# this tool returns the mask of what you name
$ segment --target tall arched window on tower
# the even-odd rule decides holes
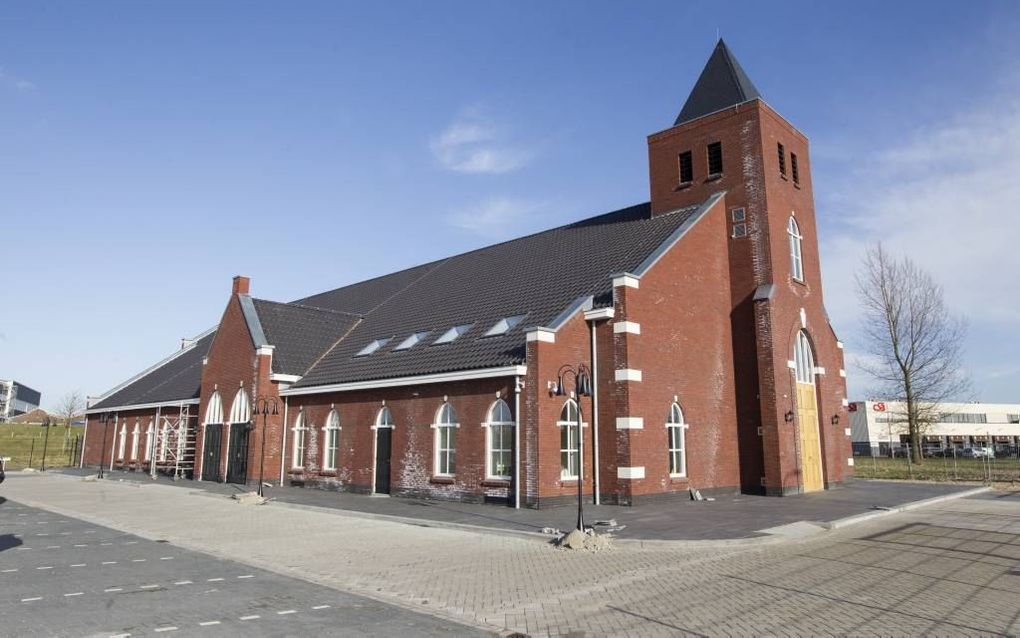
[[[793,278],[799,281],[804,281],[802,253],[802,236],[799,227],[795,218],[791,216],[788,223],[788,230],[790,250],[791,274]]]
[[[337,469],[338,463],[339,439],[341,427],[339,413],[333,408],[328,415],[323,429],[325,436],[325,445],[323,455],[323,469],[332,471]]]
[[[456,430],[459,426],[454,409],[449,402],[444,402],[437,412],[435,422],[432,426],[436,431],[435,438],[435,456],[434,460],[435,474],[439,476],[454,476],[456,469]]]
[[[230,413],[230,423],[236,424],[247,423],[250,421],[250,412],[251,406],[249,398],[245,390],[242,388],[237,392],[233,401]]]
[[[810,384],[814,384],[814,362],[809,339],[804,331],[801,331],[797,334],[795,346],[795,363],[796,381],[799,383]]]
[[[498,399],[490,408],[485,426],[487,427],[487,461],[486,470],[487,478],[507,480],[511,477],[513,446],[513,433],[514,421],[508,404],[503,399]]]
[[[684,420],[682,411],[678,403],[674,402],[670,407],[666,425],[668,436],[669,468],[670,477],[687,477],[686,454],[686,433],[687,425]]]
[[[573,399],[568,399],[564,404],[557,424],[560,428],[561,440],[561,479],[575,480],[579,477],[580,457],[580,431],[578,425],[580,417],[579,406]]]
[[[292,467],[296,469],[300,469],[304,468],[306,443],[306,433],[307,429],[303,410],[299,410],[293,429],[293,460]]]

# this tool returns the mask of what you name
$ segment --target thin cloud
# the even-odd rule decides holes
[[[507,141],[505,132],[493,122],[482,116],[478,109],[468,109],[437,136],[431,140],[430,147],[434,156],[443,168],[456,172],[482,174],[498,174],[512,172],[525,166],[532,157],[532,153]]]
[[[545,207],[544,203],[505,197],[496,197],[455,212],[448,217],[447,222],[452,226],[491,239],[500,239],[508,237],[523,226]]]
[[[37,85],[29,80],[16,76],[0,68],[0,86],[20,92],[30,92],[37,90]]]

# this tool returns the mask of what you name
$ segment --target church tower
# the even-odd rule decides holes
[[[658,215],[705,201],[712,194],[724,191],[728,230],[734,364],[742,489],[777,494],[817,490],[843,481],[852,471],[842,351],[824,311],[808,139],[768,104],[725,43],[720,39],[672,126],[648,137],[652,215]]]

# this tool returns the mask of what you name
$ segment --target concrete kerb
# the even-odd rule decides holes
[[[819,524],[828,530],[840,529],[848,526],[873,520],[881,517],[925,507],[952,500],[964,498],[993,490],[989,485],[959,492],[906,503],[900,505],[859,514]]]

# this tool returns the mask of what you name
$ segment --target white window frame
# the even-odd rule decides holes
[[[251,403],[247,393],[244,388],[240,388],[236,394],[231,407],[230,416],[230,423],[238,424],[241,423],[249,423],[251,419]]]
[[[687,450],[686,441],[686,431],[689,426],[685,421],[682,410],[677,402],[673,402],[670,407],[670,411],[666,421],[668,457],[669,461],[669,475],[673,478],[686,478],[688,470],[686,454]],[[679,472],[675,471],[675,459],[679,459]],[[674,445],[675,440],[679,445]]]
[[[464,324],[449,328],[439,337],[434,341],[432,345],[440,345],[450,343],[454,341],[464,334],[470,331],[474,324]]]
[[[126,420],[121,426],[120,437],[118,447],[118,459],[123,460],[125,455],[126,450],[127,428]]]
[[[788,232],[790,245],[791,275],[795,280],[803,282],[804,278],[802,248],[802,235],[795,217],[791,216],[788,222]]]
[[[563,405],[560,412],[560,418],[557,422],[557,426],[561,428],[567,428],[567,447],[563,447],[563,431],[560,432],[560,447],[561,467],[560,480],[570,481],[579,479],[580,464],[584,461],[580,457],[580,438],[582,430],[578,426],[577,418],[571,420],[568,406],[573,405],[580,420],[581,428],[587,427],[587,423],[583,422],[583,415],[580,411],[580,404],[575,399],[568,399]],[[573,475],[569,475],[570,455],[575,455],[578,473]],[[570,429],[576,430],[574,447],[570,447]],[[567,468],[563,467],[563,453],[568,453]],[[567,420],[563,420],[564,411],[567,411]]]
[[[219,424],[223,423],[223,411],[222,400],[218,391],[214,391],[207,406],[204,424]]]
[[[144,461],[146,462],[150,461],[152,457],[152,453],[154,434],[154,426],[153,419],[150,418],[146,432],[146,442],[144,456]]]
[[[292,451],[292,469],[304,469],[306,449],[306,433],[308,429],[305,420],[304,410],[299,410],[295,423],[292,429],[293,434]]]
[[[322,428],[324,435],[324,440],[322,466],[323,470],[334,471],[338,469],[338,456],[340,444],[340,436],[342,428],[338,411],[334,408],[330,412],[327,417],[325,424]]]
[[[815,369],[813,355],[810,340],[804,330],[799,330],[795,339],[794,350],[795,374],[796,382],[814,385],[815,381],[814,375]]]
[[[516,425],[509,405],[503,399],[499,399],[488,409],[486,422],[482,424],[486,429],[486,478],[494,480],[510,480],[511,474],[495,474],[494,454],[507,455],[505,466],[509,471],[512,466],[513,460],[513,452],[512,441],[509,448],[496,447],[497,441],[502,439],[496,436],[502,433],[503,428],[510,428],[511,441],[514,433],[512,428]],[[506,411],[502,410],[496,411],[501,407]]]
[[[456,418],[456,412],[451,404],[446,400],[436,412],[434,422],[431,426],[435,431],[434,442],[433,475],[440,477],[453,477],[456,473],[456,430],[460,425]],[[446,439],[445,446],[443,441],[444,435]]]
[[[140,427],[137,417],[136,419],[132,435],[131,456],[129,457],[133,460],[137,460],[138,456],[138,448],[140,432]]]
[[[167,461],[169,440],[169,424],[164,420],[160,435],[160,447],[159,460],[163,462]]]

